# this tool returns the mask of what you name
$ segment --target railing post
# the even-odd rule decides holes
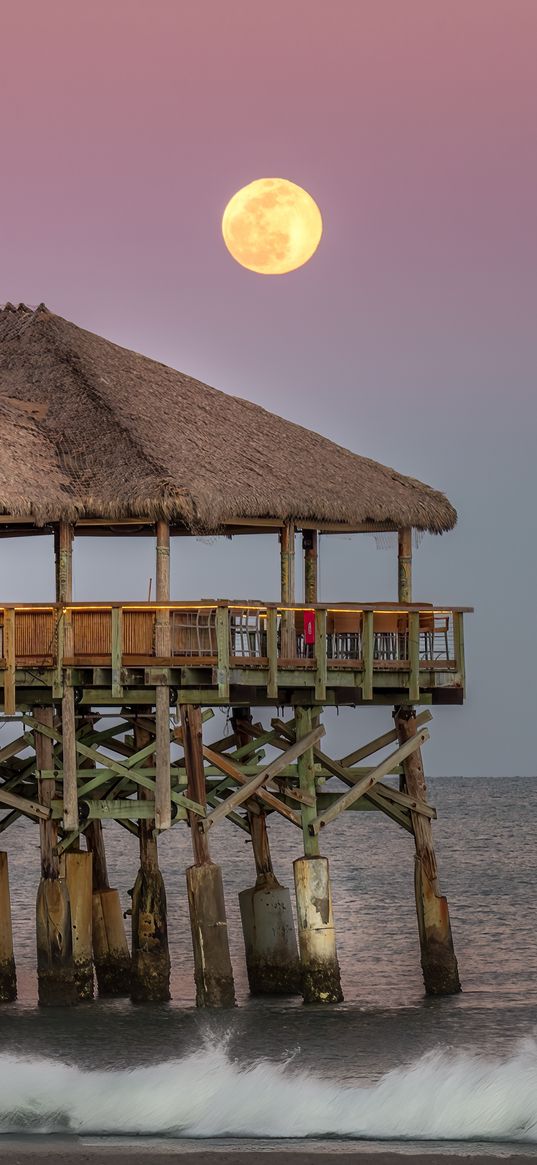
[[[111,643],[112,665],[112,696],[120,699],[123,695],[123,688],[121,680],[122,666],[123,638],[123,607],[113,606],[111,612]]]
[[[370,611],[364,610],[363,614],[362,659],[363,666],[362,683],[362,700],[371,700],[373,697],[373,665],[374,643],[374,627],[373,623],[374,611]]]
[[[220,604],[217,609],[216,618],[217,660],[217,674],[218,694],[221,699],[229,699],[229,675],[230,653],[230,613],[227,605]]]
[[[63,672],[64,650],[64,631],[65,617],[63,608],[58,605],[56,607],[57,620],[55,640],[56,644],[56,655],[52,686],[52,696],[54,700],[62,699],[64,691]]]
[[[464,691],[466,685],[465,666],[464,632],[463,623],[463,613],[460,611],[453,611],[454,644],[456,667],[456,672],[459,678],[460,684]]]
[[[267,607],[267,642],[268,672],[267,695],[269,699],[276,699],[278,695],[278,653],[277,630],[277,609],[274,607]]]
[[[316,664],[315,685],[315,699],[320,702],[324,702],[326,698],[327,672],[327,643],[326,639],[327,617],[327,613],[326,609],[316,609],[315,616],[315,660]]]
[[[14,715],[16,711],[16,657],[15,634],[15,607],[4,607],[4,656],[5,660],[4,683],[4,715]]]
[[[409,699],[411,703],[415,703],[419,701],[420,696],[419,667],[419,611],[410,611],[408,614],[408,640],[409,646],[408,650],[409,658]]]

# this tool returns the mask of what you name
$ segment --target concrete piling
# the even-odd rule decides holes
[[[317,856],[297,859],[294,863],[294,875],[297,907],[299,947],[301,964],[303,997],[305,1003],[340,1003],[343,998],[336,947],[336,940],[332,909],[331,891],[328,859]]]
[[[252,995],[286,995],[299,994],[301,981],[297,942],[294,926],[290,893],[288,889],[280,885],[275,877],[266,876],[262,882],[259,878],[255,886],[239,893],[239,901],[249,986]]]

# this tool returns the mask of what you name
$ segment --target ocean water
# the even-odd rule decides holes
[[[454,1152],[492,1144],[535,1158],[537,1141],[537,848],[534,842],[537,780],[443,779],[429,781],[430,797],[440,816],[434,826],[442,889],[447,894],[463,987],[461,996],[436,1000],[423,996],[413,895],[413,839],[376,813],[346,814],[339,827],[323,831],[322,845],[331,862],[335,915],[345,1003],[337,1008],[305,1008],[299,999],[265,1000],[248,998],[236,894],[253,881],[253,861],[248,842],[226,822],[211,838],[214,859],[223,866],[232,954],[239,1006],[232,1012],[210,1013],[195,1010],[184,869],[190,860],[189,832],[180,826],[161,838],[160,853],[169,901],[173,1004],[134,1008],[125,1001],[96,1001],[71,1010],[37,1010],[34,963],[34,903],[39,874],[37,831],[28,823],[18,823],[1,838],[9,853],[20,1001],[0,1008],[0,1135],[4,1136],[63,1133],[82,1138],[109,1137],[181,1138],[181,1144],[277,1145],[329,1144],[334,1153],[352,1143],[444,1146]],[[136,840],[116,826],[105,829],[111,880],[121,891],[126,909],[137,866]],[[300,836],[286,822],[270,819],[274,866],[281,882],[292,886],[292,858],[300,854]]]

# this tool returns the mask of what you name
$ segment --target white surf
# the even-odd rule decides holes
[[[224,1048],[203,1051],[154,1066],[112,1071],[85,1070],[49,1059],[26,1059],[8,1055],[0,1056],[0,1134],[16,1134],[69,1132],[73,1134],[211,1137],[222,1136],[277,1138],[337,1137],[341,1138],[536,1142],[537,1138],[537,1044],[530,1040],[503,1061],[479,1055],[432,1053],[407,1066],[394,1069],[370,1084],[351,1086],[305,1072],[292,1065],[278,1065],[263,1059],[248,1066],[231,1060]]]

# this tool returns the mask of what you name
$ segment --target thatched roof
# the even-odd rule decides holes
[[[317,434],[281,418],[248,401],[223,393],[179,372],[83,330],[46,309],[7,305],[0,313],[0,512],[42,523],[86,517],[166,517],[197,531],[216,531],[226,522],[250,518],[297,519],[305,522],[384,523],[442,533],[455,525],[456,513],[443,494],[371,460],[355,454]]]

